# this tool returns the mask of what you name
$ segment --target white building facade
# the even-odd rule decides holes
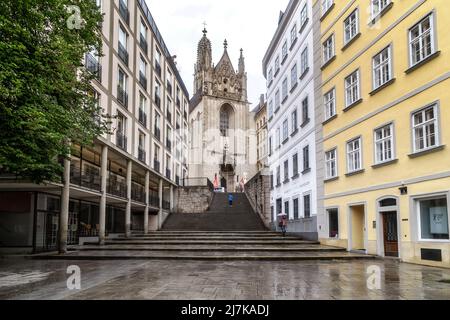
[[[308,239],[317,239],[316,144],[315,130],[314,67],[312,0],[291,0],[285,12],[280,14],[279,25],[263,60],[263,69],[267,82],[267,107],[269,121],[268,125],[269,163],[272,179],[271,184],[271,208],[273,227],[278,227],[276,222],[281,212],[289,217],[288,232],[298,234]]]

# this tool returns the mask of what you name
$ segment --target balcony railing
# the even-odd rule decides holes
[[[143,111],[145,110],[139,109],[139,122],[145,127],[147,127],[147,114]]]
[[[158,76],[161,78],[161,76],[162,72],[161,67],[159,63],[155,61],[155,70]]]
[[[108,178],[107,179],[107,193],[116,196],[123,198],[127,198],[127,193],[126,180],[125,178],[120,176],[113,173],[110,173]]]
[[[166,178],[170,180],[171,178],[171,170],[170,169],[166,169]]]
[[[116,145],[120,148],[124,150],[128,149],[127,148],[127,137],[121,132],[117,132],[116,137]]]
[[[158,160],[154,160],[154,164],[153,167],[156,172],[160,172],[160,162]]]
[[[145,163],[146,161],[146,152],[143,148],[139,147],[138,150],[138,158],[140,161]]]
[[[141,48],[145,53],[146,54],[148,54],[148,45],[147,41],[143,35],[141,33],[140,36],[140,40],[139,44]]]
[[[155,92],[155,97],[154,101],[155,99],[155,103],[159,109],[160,107],[161,109],[161,100],[160,96],[158,96]]]
[[[140,70],[139,75],[139,82],[146,91],[147,89],[147,78]]]
[[[129,55],[128,54],[127,50],[119,41],[118,48],[118,53],[119,57],[123,62],[124,64],[128,66]]]
[[[83,171],[78,164],[71,163],[70,178],[70,183],[79,186],[89,189],[97,191],[101,191],[101,170],[99,167],[91,165],[87,166],[86,165]]]
[[[160,133],[160,129],[156,127],[154,129],[154,135],[157,140],[160,140],[161,135]]]
[[[100,63],[98,61],[92,54],[88,53],[85,56],[85,66],[87,70],[95,76],[97,80],[101,82],[101,71],[102,71]]]
[[[128,107],[128,95],[127,93],[121,85],[118,85],[117,93],[118,92],[117,98],[120,103],[126,108]]]
[[[121,0],[119,0],[119,13],[120,15],[124,20],[127,24],[129,24],[130,16],[129,11],[126,4]]]
[[[133,182],[132,181],[131,190],[131,199],[138,202],[145,203],[145,199],[146,195],[145,191],[145,187],[137,183]]]

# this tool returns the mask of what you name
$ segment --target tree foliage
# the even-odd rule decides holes
[[[69,156],[69,141],[83,145],[93,143],[95,137],[107,131],[108,120],[92,94],[91,83],[95,75],[87,72],[83,65],[85,54],[95,48],[101,55],[101,36],[100,27],[103,18],[94,0],[0,0],[0,173],[10,173],[37,183],[58,178],[63,170],[57,158]],[[74,5],[79,8],[82,20],[81,28],[69,27],[68,22],[75,12],[67,9]]]

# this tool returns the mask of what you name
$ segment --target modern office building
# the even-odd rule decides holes
[[[325,180],[324,207],[319,214],[318,226],[320,242],[381,256],[397,257],[403,261],[436,266],[450,266],[450,247],[448,209],[450,198],[450,152],[447,145],[450,141],[450,131],[446,125],[450,117],[450,41],[446,19],[450,14],[450,7],[446,0],[413,0],[409,1],[387,0],[357,0],[335,1],[321,1],[322,85],[322,103],[318,107],[322,111]]]
[[[60,183],[49,182],[41,185],[36,185],[10,177],[2,177],[0,185],[0,244],[2,250],[47,251],[57,249],[58,239],[70,245],[85,240],[104,240],[105,236],[123,233],[130,234],[131,230],[158,230],[173,205],[174,190],[187,174],[187,142],[189,94],[177,70],[176,64],[166,45],[144,0],[104,0],[98,2],[104,17],[102,26],[103,56],[99,57],[95,52],[85,54],[85,67],[98,76],[92,83],[92,91],[107,114],[114,116],[110,134],[98,137],[92,147],[82,147],[74,145],[70,161],[65,162],[65,176]]]
[[[267,81],[267,98],[269,142],[269,165],[272,176],[272,190],[271,194],[272,212],[272,218],[275,222],[280,214],[287,214],[290,221],[288,231],[313,239],[317,239],[316,178],[315,103],[314,68],[314,35],[313,31],[314,21],[319,22],[313,18],[313,0],[291,0],[285,12],[281,12],[277,29],[263,59],[263,71]]]

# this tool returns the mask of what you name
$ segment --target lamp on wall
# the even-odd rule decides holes
[[[407,195],[408,193],[408,189],[404,182],[402,182],[402,186],[399,189],[401,195]]]

